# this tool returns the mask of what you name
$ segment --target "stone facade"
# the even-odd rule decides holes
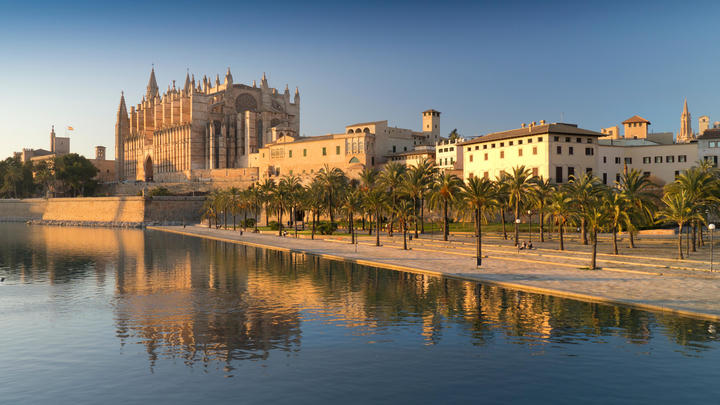
[[[299,132],[300,98],[297,88],[292,101],[287,85],[283,93],[269,87],[265,74],[259,86],[234,83],[229,68],[222,84],[218,75],[213,83],[206,77],[198,83],[188,74],[181,89],[176,88],[175,82],[161,95],[159,91],[153,69],[142,101],[128,111],[122,94],[117,114],[116,131],[117,180],[163,181],[184,178],[189,181],[197,170],[249,168],[249,156],[264,146],[286,135],[295,135]]]

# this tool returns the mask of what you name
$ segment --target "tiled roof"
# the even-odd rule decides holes
[[[383,120],[381,121],[376,121],[370,122],[358,123],[344,126],[347,127],[345,128],[351,127],[369,125],[374,125],[378,124],[387,123],[387,120]]]
[[[712,128],[705,130],[702,135],[698,136],[697,139],[716,139],[720,138],[720,128]]]
[[[536,125],[532,127],[521,128],[500,132],[493,133],[471,139],[458,144],[462,145],[509,139],[544,134],[563,134],[572,135],[595,136],[599,137],[605,135],[599,132],[578,128],[576,124],[556,123],[550,123],[552,124]]]
[[[633,123],[644,123],[651,124],[650,121],[647,120],[637,115],[635,115],[622,122],[622,124]]]

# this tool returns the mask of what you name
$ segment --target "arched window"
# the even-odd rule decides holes
[[[348,134],[350,134],[354,133],[353,129],[349,129],[348,132]]]
[[[350,163],[360,163],[359,159],[357,157],[353,157],[349,162]]]
[[[370,133],[369,128],[367,128],[367,127],[363,129],[364,134],[365,133],[369,133],[369,131]]]

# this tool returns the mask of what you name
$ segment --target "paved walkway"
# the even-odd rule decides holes
[[[487,283],[515,289],[593,301],[617,303],[655,311],[664,311],[720,321],[720,273],[710,272],[706,263],[696,260],[681,261],[650,256],[621,256],[603,255],[598,257],[601,270],[586,270],[589,253],[584,251],[562,252],[543,247],[536,250],[519,252],[506,242],[491,241],[485,244],[483,252],[487,255],[481,268],[476,268],[473,242],[459,240],[449,243],[437,240],[419,239],[408,243],[412,250],[402,250],[402,235],[391,238],[383,237],[383,247],[374,247],[374,237],[361,237],[358,246],[350,244],[348,238],[333,236],[317,236],[324,239],[313,240],[265,234],[242,233],[197,226],[158,226],[147,229],[171,232],[285,251],[313,254],[330,259],[355,262],[359,264],[412,272],[420,272]]]

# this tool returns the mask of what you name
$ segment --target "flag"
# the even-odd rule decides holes
[[[67,126],[67,130],[72,131],[75,129],[71,126]]]

